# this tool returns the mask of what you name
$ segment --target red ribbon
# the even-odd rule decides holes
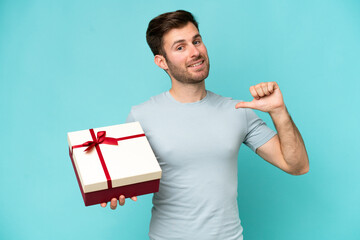
[[[97,145],[103,143],[103,144],[118,145],[118,143],[116,139],[115,138],[105,137],[106,135],[106,131],[101,131],[97,132],[97,138],[94,138],[93,136],[93,141],[88,141],[80,145],[83,147],[87,147],[84,151],[86,152],[90,150]],[[90,129],[90,133],[93,134],[91,131],[94,132],[93,129]]]
[[[98,155],[104,172],[107,180],[108,188],[109,189],[113,188],[112,187],[111,178],[109,173],[107,167],[100,149],[99,144],[101,144],[118,145],[118,141],[124,140],[141,137],[145,136],[145,134],[140,134],[128,136],[120,138],[115,138],[105,137],[106,135],[106,131],[100,131],[97,133],[97,137],[96,137],[93,129],[89,129],[90,133],[92,137],[93,141],[88,141],[82,144],[78,145],[72,146],[72,149],[77,148],[83,147],[87,147],[84,151],[86,152],[90,150],[91,150],[94,146],[96,150]]]

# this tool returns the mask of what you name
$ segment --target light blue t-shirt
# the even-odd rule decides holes
[[[244,143],[254,151],[273,137],[276,133],[272,130],[250,109],[234,109],[238,101],[218,95],[208,90],[207,95],[202,100],[192,103],[181,103],[175,100],[168,91],[152,98],[148,101],[132,108],[128,118],[128,122],[136,121],[140,122],[155,154],[162,170],[159,192],[154,193],[149,235],[150,239],[159,240],[188,240],[192,239],[203,240],[238,240],[243,239],[242,228],[239,217],[237,199],[237,175],[238,171],[237,162],[240,145]]]

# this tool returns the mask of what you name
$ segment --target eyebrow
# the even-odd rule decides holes
[[[171,48],[175,45],[179,43],[185,42],[185,40],[183,39],[181,39],[176,41],[172,44]],[[199,33],[195,35],[194,35],[192,39],[194,40],[195,39],[200,37],[201,39],[201,35]]]

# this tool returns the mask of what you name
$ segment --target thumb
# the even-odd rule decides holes
[[[236,109],[241,108],[254,108],[255,106],[253,102],[240,102],[236,104],[235,107]]]

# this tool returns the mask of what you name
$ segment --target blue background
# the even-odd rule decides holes
[[[359,129],[360,17],[360,1],[312,1],[187,1],[20,1],[0,0],[0,110],[1,114],[0,211],[0,239],[147,239],[152,195],[139,196],[137,203],[127,199],[125,206],[114,211],[95,206],[85,208],[67,152],[67,132],[115,124],[123,123],[132,105],[138,104],[170,88],[170,81],[165,73],[153,63],[153,56],[145,41],[145,34],[148,22],[154,17],[164,12],[182,9],[191,11],[196,17],[211,60],[210,77],[206,80],[207,88],[222,95],[245,100],[252,100],[248,87],[264,81],[277,81],[283,93],[286,104],[305,141],[310,159],[310,172],[302,176],[290,176],[262,160],[245,146],[241,147],[239,165],[239,209],[246,240],[360,239],[360,192]],[[266,113],[258,113],[272,127],[271,120]]]

